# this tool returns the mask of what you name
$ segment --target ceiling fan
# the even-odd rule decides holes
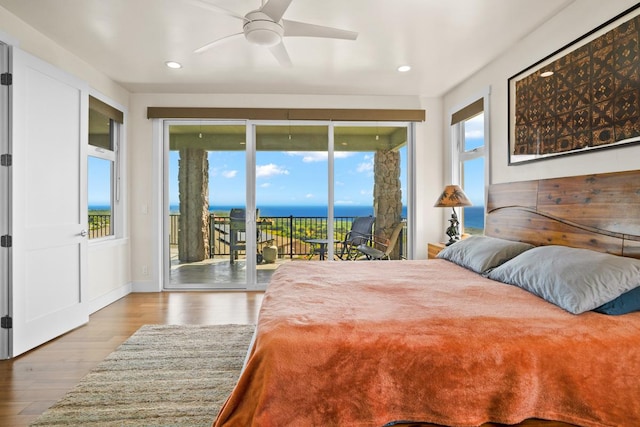
[[[268,47],[273,55],[282,66],[291,67],[292,63],[283,41],[283,37],[317,37],[350,40],[354,40],[359,36],[357,32],[350,31],[307,23],[288,20],[282,17],[293,0],[269,0],[263,3],[260,8],[249,12],[245,16],[204,0],[187,0],[192,4],[242,20],[243,24],[242,32],[229,35],[208,43],[193,52],[202,53],[214,47],[218,44],[226,40],[244,35],[248,42],[257,45]]]

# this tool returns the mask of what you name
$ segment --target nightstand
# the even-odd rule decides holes
[[[446,247],[445,243],[439,243],[428,243],[427,251],[428,259],[435,259],[438,254],[438,253]]]

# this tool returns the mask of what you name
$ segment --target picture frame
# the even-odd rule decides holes
[[[607,148],[614,148],[640,142],[640,5],[639,3],[508,79],[508,163],[513,165]]]

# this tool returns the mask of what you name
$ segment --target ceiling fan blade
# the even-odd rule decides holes
[[[237,33],[226,36],[208,43],[201,47],[195,50],[194,49],[194,53],[202,53],[214,47],[215,46],[234,38],[238,37],[239,36],[244,36],[244,32],[239,32],[241,33]]]
[[[201,0],[185,0],[195,6],[213,11],[218,13],[222,13],[229,16],[245,21],[247,20],[243,15],[219,6],[213,3],[207,1]]]
[[[293,0],[270,0],[260,8],[260,11],[266,14],[276,22],[280,21],[280,20]]]
[[[293,65],[286,49],[285,45],[281,41],[280,43],[269,48],[271,52],[278,61],[283,67],[292,67]]]
[[[284,37],[319,37],[350,40],[356,40],[358,36],[358,32],[349,31],[335,28],[300,22],[288,20],[282,20],[284,29]]]

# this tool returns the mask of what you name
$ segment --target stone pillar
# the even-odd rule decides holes
[[[180,209],[179,228],[178,253],[180,262],[196,262],[209,258],[209,233],[208,168],[209,170],[207,151],[200,149],[180,149],[179,171],[178,175]]]
[[[374,213],[376,217],[376,223],[375,228],[376,240],[383,241],[389,238],[396,224],[401,221],[402,211],[402,198],[400,176],[400,152],[393,150],[380,150],[376,152],[374,163]],[[399,240],[391,255],[391,259],[399,259]]]

